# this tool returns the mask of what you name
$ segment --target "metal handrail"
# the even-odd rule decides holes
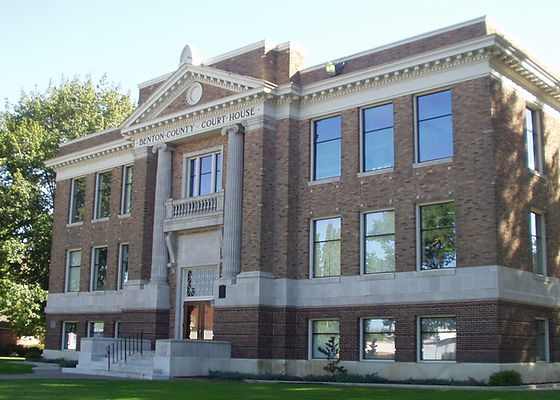
[[[127,363],[127,357],[131,356],[137,353],[143,354],[143,332],[135,334],[131,337],[126,337],[117,339],[117,341],[107,346],[107,360],[108,372],[111,368],[111,365],[120,361],[123,360]]]

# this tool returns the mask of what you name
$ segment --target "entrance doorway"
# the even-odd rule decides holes
[[[210,301],[185,301],[183,309],[184,316],[183,329],[183,339],[204,340],[213,340],[213,327],[214,321],[213,308],[210,304]]]

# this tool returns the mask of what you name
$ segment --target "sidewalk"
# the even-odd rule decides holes
[[[101,376],[75,373],[65,373],[58,364],[38,362],[22,361],[10,361],[16,363],[35,366],[30,374],[10,374],[4,375],[0,374],[0,380],[31,379],[105,379],[103,380],[110,379],[121,380],[127,378]]]

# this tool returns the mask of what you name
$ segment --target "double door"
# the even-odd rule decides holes
[[[214,321],[213,308],[211,305],[210,301],[185,301],[183,309],[183,339],[204,340],[213,340],[213,327]]]

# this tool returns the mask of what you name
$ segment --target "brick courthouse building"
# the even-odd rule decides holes
[[[266,40],[200,63],[193,48],[184,47],[178,70],[140,85],[139,106],[121,126],[62,144],[59,155],[47,164],[57,172],[57,182],[45,356],[75,358],[82,338],[127,336],[141,331],[152,339],[193,339],[231,343],[231,360],[221,367],[235,371],[304,374],[321,373],[325,356],[316,349],[333,335],[340,342],[340,357],[350,373],[373,373],[395,379],[435,377],[484,379],[499,369],[518,369],[527,381],[559,381],[560,375],[560,90],[558,78],[481,18],[306,69],[303,54],[294,44],[271,45]]]

